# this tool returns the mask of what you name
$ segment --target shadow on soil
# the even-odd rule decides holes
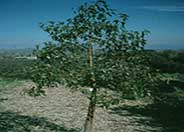
[[[39,131],[46,132],[52,132],[50,131],[59,132],[79,132],[78,130],[72,129],[68,129],[62,126],[60,126],[51,122],[49,122],[46,118],[36,117],[20,115],[18,113],[10,112],[12,111],[8,111],[4,112],[0,112],[0,131],[3,132],[33,132],[31,131],[38,132],[36,131],[41,132]]]
[[[117,107],[112,109],[113,113],[120,114],[118,115],[125,116],[135,116],[140,118],[136,118],[136,123],[141,124],[147,126],[149,126],[153,128],[157,127],[161,127],[161,129],[159,132],[184,132],[184,102],[180,102],[180,104],[177,99],[176,101],[172,100],[173,101],[176,103],[174,104],[170,104],[162,102],[152,104],[145,106],[126,106]],[[145,132],[141,130],[137,130],[139,131],[142,132]],[[153,132],[158,132],[158,131],[159,130],[155,131]],[[147,118],[142,118],[142,117],[146,117]],[[171,100],[167,100],[167,101],[171,101]],[[175,102],[177,101],[177,103]]]
[[[152,127],[160,127],[162,128],[159,132],[184,132],[184,87],[179,82],[175,81],[176,82],[172,82],[172,84],[166,85],[164,82],[160,87],[160,91],[159,91],[157,96],[160,100],[155,100],[154,103],[148,105],[142,106],[129,106],[125,105],[118,107],[112,109],[113,113],[116,113],[122,116],[135,116],[140,118],[136,118],[136,123]],[[177,87],[180,89],[180,93],[174,88]],[[141,129],[140,132],[144,132]],[[144,117],[146,118],[141,118]]]

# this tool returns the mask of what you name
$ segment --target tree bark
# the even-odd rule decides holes
[[[96,104],[96,91],[97,93],[96,88],[93,88],[93,90],[91,94],[89,107],[88,108],[88,112],[84,126],[84,131],[82,132],[94,132],[93,127],[93,123],[95,110]]]
[[[83,132],[94,132],[93,129],[93,124],[94,116],[96,105],[96,98],[97,90],[95,86],[95,78],[93,74],[91,76],[91,81],[90,79],[91,84],[91,88],[93,88],[92,93],[91,91],[90,102],[88,108],[88,112],[84,126],[84,128]],[[90,45],[88,51],[89,63],[89,65],[92,71],[93,68],[93,49],[92,45]]]

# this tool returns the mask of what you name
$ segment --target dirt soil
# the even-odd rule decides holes
[[[89,101],[85,95],[78,91],[73,92],[69,89],[61,87],[55,88],[51,88],[46,90],[46,97],[31,97],[27,95],[22,94],[23,89],[28,89],[33,85],[26,81],[23,85],[10,88],[0,93],[0,132],[78,132],[82,131],[83,126],[87,112],[87,109]],[[150,117],[143,116],[138,114],[131,114],[128,110],[124,109],[117,109],[129,105],[143,105],[138,102],[130,102],[126,101],[119,106],[114,106],[107,110],[101,108],[97,108],[95,116],[95,132],[158,132],[162,131],[158,123],[152,126],[148,124],[154,120]]]

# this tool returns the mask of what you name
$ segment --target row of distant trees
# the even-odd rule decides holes
[[[177,51],[169,50],[166,50],[162,51],[154,51],[150,52],[151,58],[151,66],[155,68],[155,69],[159,69],[161,71],[159,72],[166,73],[180,73],[184,74],[184,51]]]
[[[152,68],[157,69],[161,72],[159,73],[179,73],[184,74],[184,51],[162,50],[164,51],[152,51],[146,50],[147,53],[149,53],[150,59],[149,61]],[[7,53],[6,55],[4,54],[0,54],[0,70],[1,76],[7,77],[10,78],[19,78],[23,79],[30,78],[27,73],[29,71],[24,68],[26,67],[30,67],[34,64],[35,60],[29,60],[25,58],[16,59],[16,58],[14,55],[14,53]],[[23,54],[23,56],[26,56],[26,54]],[[17,54],[19,54],[18,52]]]

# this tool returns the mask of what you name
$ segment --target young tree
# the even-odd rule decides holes
[[[141,32],[135,31],[128,31],[125,26],[126,21],[128,17],[125,13],[119,13],[115,10],[110,8],[104,0],[98,0],[90,5],[86,3],[82,5],[74,12],[75,16],[64,22],[53,22],[51,21],[45,24],[40,24],[41,28],[45,31],[49,33],[50,37],[55,41],[51,42],[46,42],[44,47],[41,49],[37,48],[35,53],[37,57],[37,64],[33,69],[32,80],[36,83],[36,87],[31,89],[30,94],[35,95],[39,95],[44,92],[44,86],[49,86],[58,83],[66,84],[70,87],[90,87],[92,90],[90,96],[90,103],[88,108],[88,112],[84,128],[84,132],[93,132],[93,121],[96,104],[100,102],[107,107],[110,104],[115,102],[112,97],[107,95],[108,91],[112,91],[118,95],[119,99],[126,97],[130,97],[136,98],[142,96],[149,95],[151,86],[153,80],[149,68],[146,63],[146,58],[144,52],[144,45],[146,44],[145,35],[149,32],[145,31]],[[103,96],[99,96],[101,89],[105,89]],[[111,99],[105,103],[103,102],[106,97]]]

